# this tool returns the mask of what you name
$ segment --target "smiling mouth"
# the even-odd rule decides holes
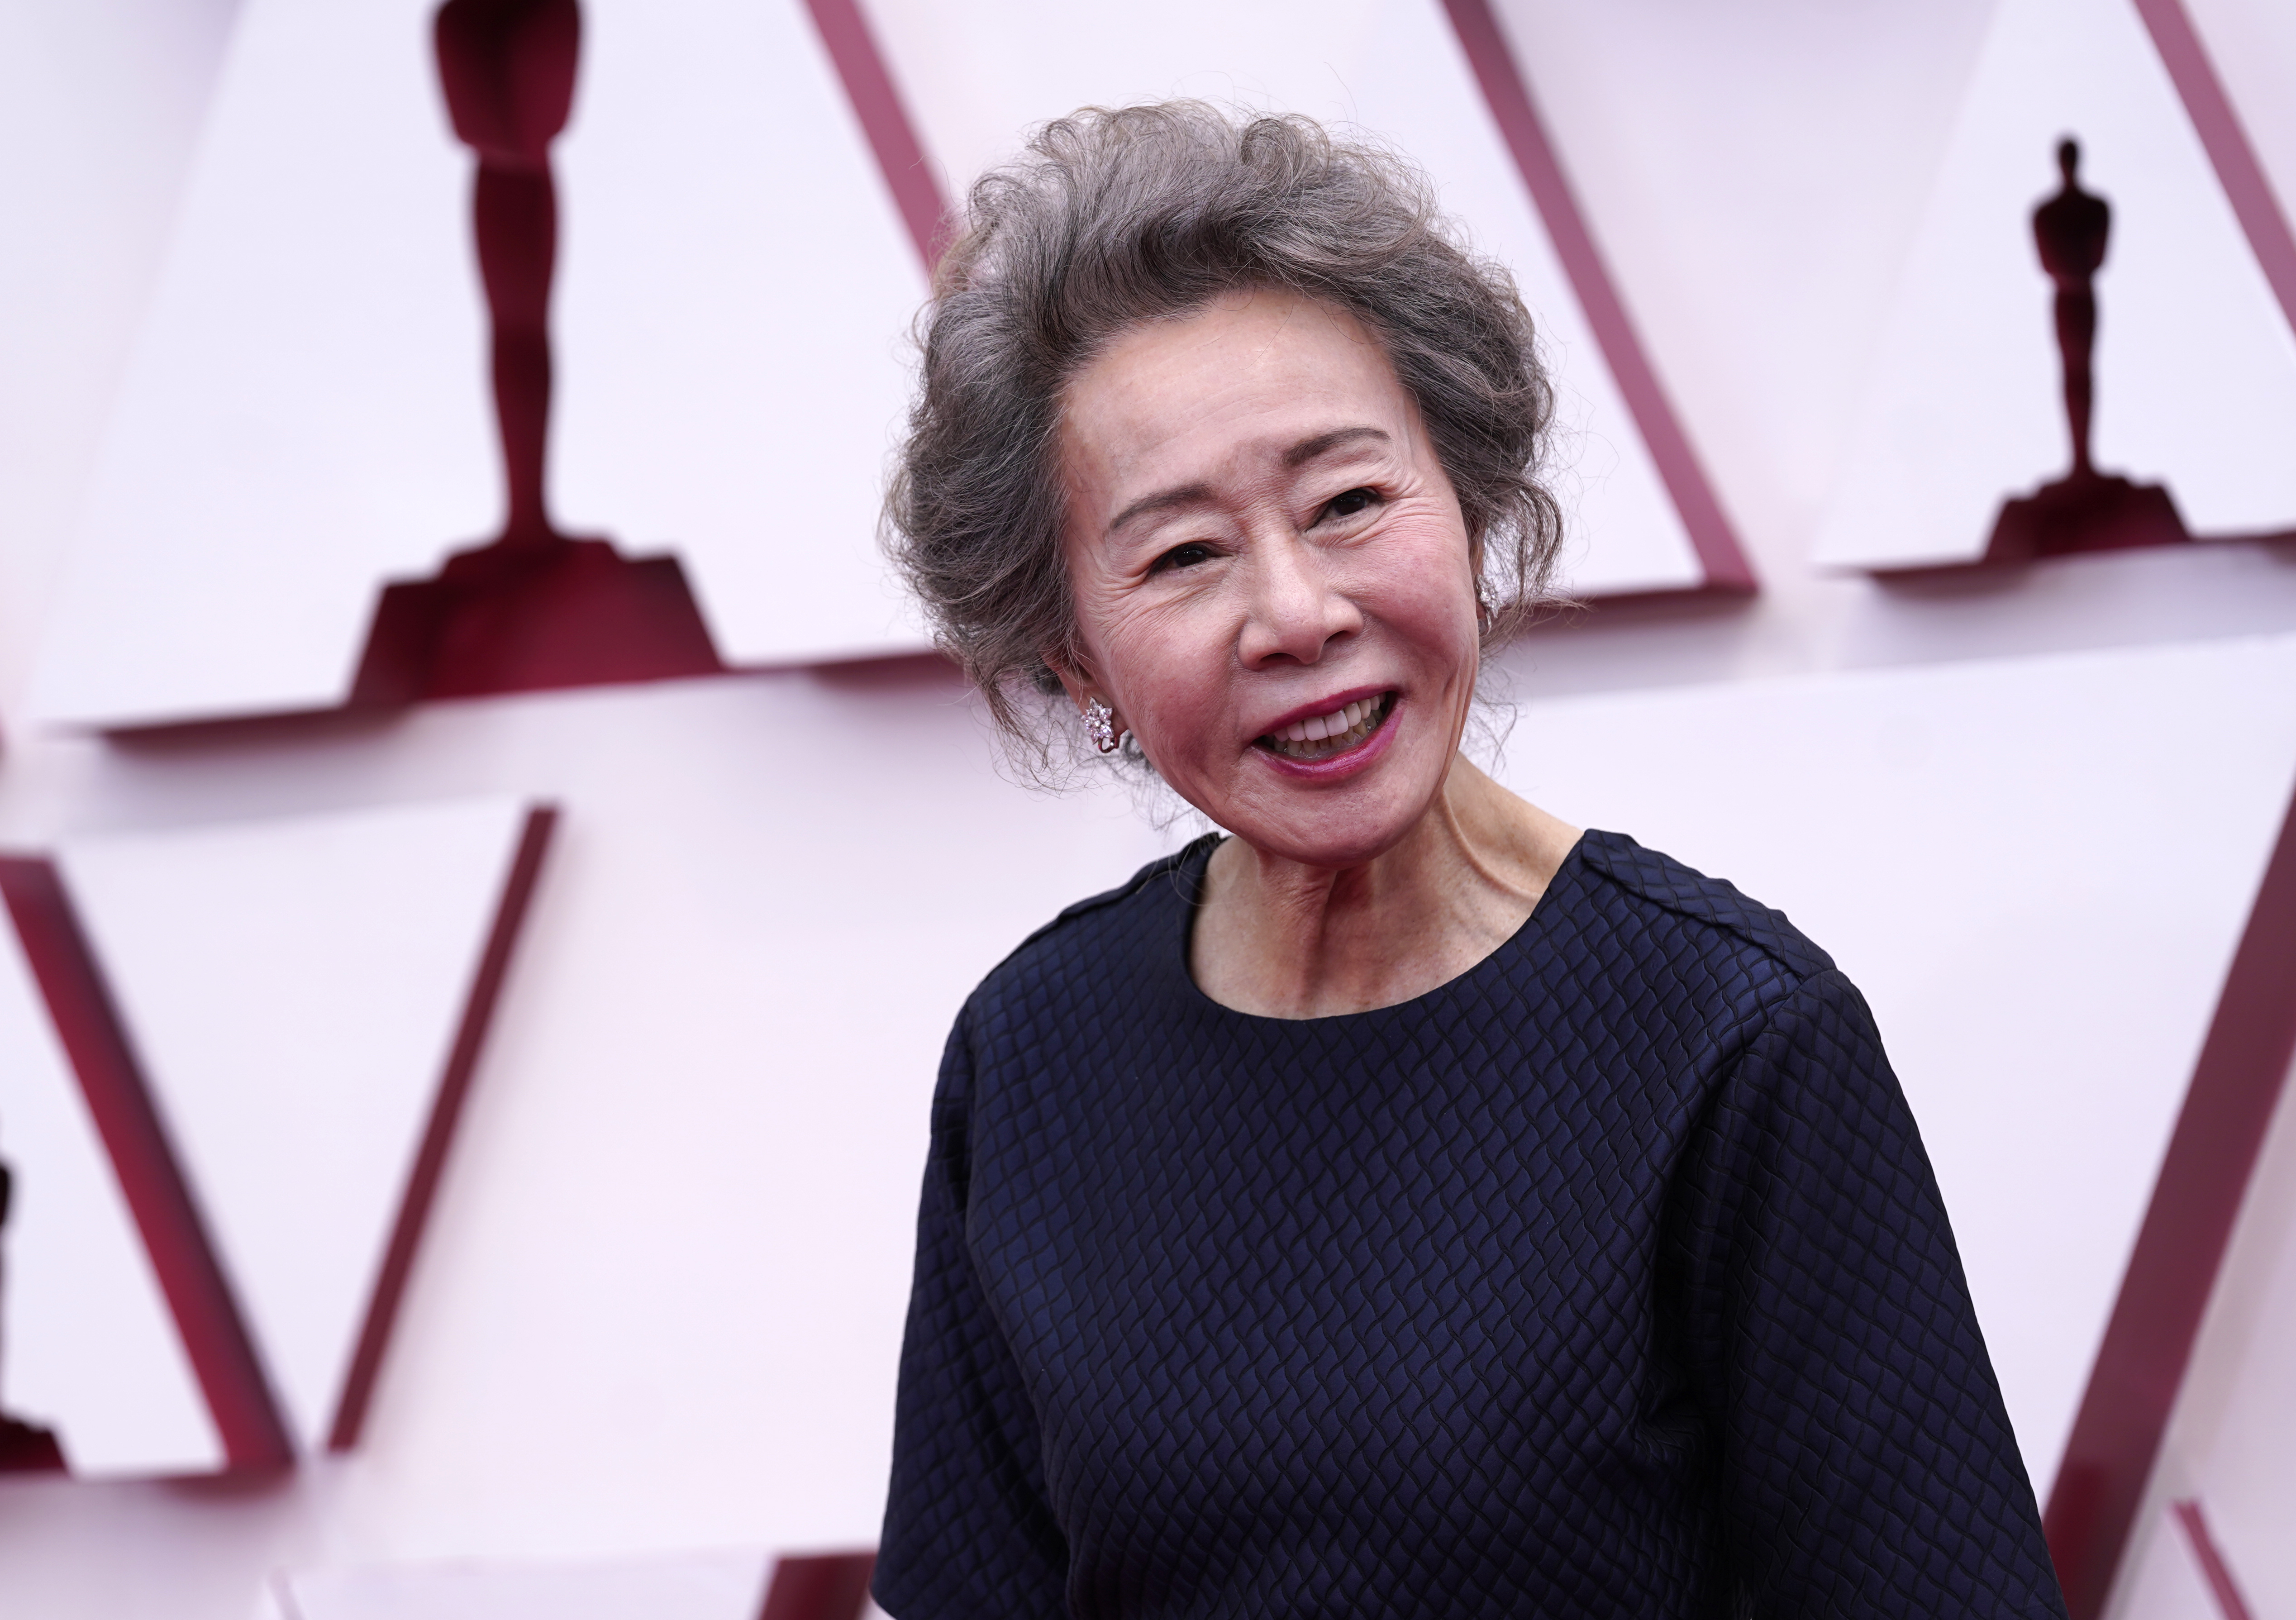
[[[1333,714],[1295,722],[1258,739],[1255,745],[1290,759],[1307,761],[1321,760],[1350,750],[1368,740],[1392,713],[1397,693],[1390,691],[1346,705]]]

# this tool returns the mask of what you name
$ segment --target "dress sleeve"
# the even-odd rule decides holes
[[[900,1369],[889,1503],[872,1589],[880,1605],[898,1620],[1052,1620],[1065,1616],[1066,1543],[1046,1502],[1037,1421],[1007,1342],[993,1320],[966,1246],[972,1063],[965,1019],[961,1017],[946,1047],[932,1115],[931,1143],[922,1198],[914,1274]]]
[[[1761,1616],[2064,1616],[2062,1600],[1931,1169],[1864,999],[1841,974],[1830,970],[1809,978],[1779,1004],[1735,1065],[1688,1148],[1677,1227],[1693,1386],[1718,1439],[1725,1553],[1743,1608]]]

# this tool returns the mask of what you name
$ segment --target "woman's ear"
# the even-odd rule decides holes
[[[1057,679],[1074,707],[1080,712],[1097,688],[1088,671],[1081,669],[1070,654],[1056,650],[1047,650],[1041,659],[1045,666]]]
[[[1070,656],[1046,654],[1043,663],[1054,675],[1082,718],[1086,734],[1100,753],[1116,752],[1128,728],[1115,711],[1110,697],[1080,660]]]

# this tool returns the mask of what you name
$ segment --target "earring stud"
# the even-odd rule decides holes
[[[1119,745],[1119,735],[1113,723],[1113,711],[1106,702],[1096,697],[1088,701],[1084,712],[1084,718],[1086,732],[1098,752],[1104,755],[1116,752]]]

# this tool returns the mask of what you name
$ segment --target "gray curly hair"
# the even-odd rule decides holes
[[[1043,127],[1018,159],[985,175],[971,188],[963,230],[940,262],[922,328],[922,376],[886,504],[886,549],[926,609],[939,643],[978,685],[1005,736],[1045,757],[1044,710],[1025,694],[1058,691],[1047,657],[1074,660],[1076,627],[1062,540],[1066,518],[1056,458],[1065,388],[1118,334],[1144,323],[1185,316],[1227,292],[1259,287],[1295,291],[1345,308],[1382,340],[1453,486],[1478,555],[1488,642],[1506,635],[1542,600],[1562,533],[1559,506],[1539,479],[1553,394],[1534,349],[1534,325],[1505,268],[1473,255],[1438,210],[1426,176],[1393,152],[1338,138],[1308,118],[1235,115],[1203,102],[1177,102],[1078,112]]]

